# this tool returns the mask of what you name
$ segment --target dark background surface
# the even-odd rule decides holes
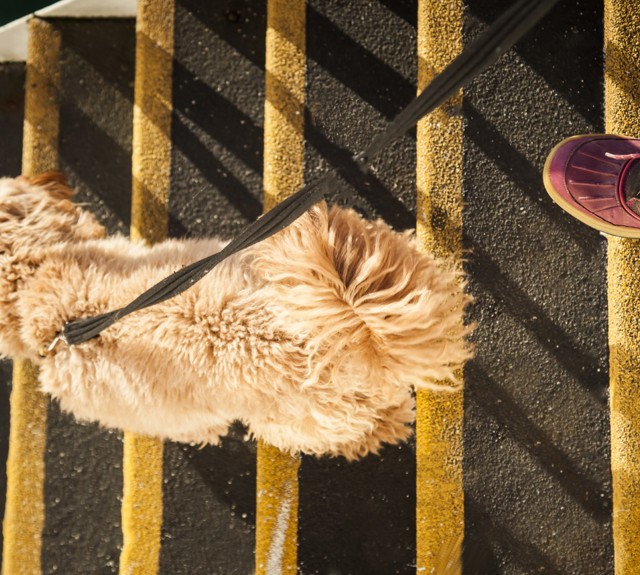
[[[464,459],[467,540],[475,540],[488,554],[483,574],[612,574],[612,556],[607,387],[606,239],[564,214],[552,203],[542,187],[541,172],[548,151],[565,136],[603,131],[602,2],[566,0],[558,5],[529,36],[465,91],[464,228],[471,291],[477,299],[470,317],[480,324],[474,335],[478,355],[466,368]],[[468,38],[474,35],[511,2],[474,0],[469,3]],[[475,564],[469,553],[465,567]]]
[[[611,513],[607,396],[605,239],[564,215],[545,195],[540,176],[546,154],[558,140],[576,133],[602,130],[602,9],[600,0],[564,0],[528,37],[465,90],[464,220],[469,288],[477,299],[470,316],[480,324],[474,336],[478,356],[466,368],[465,418],[466,575],[612,574]],[[225,0],[212,7],[193,0],[177,2],[170,232],[175,236],[219,234],[229,238],[261,212],[265,3]],[[305,178],[312,179],[329,167],[350,167],[353,156],[415,95],[415,1],[312,1],[308,8]],[[415,574],[415,454],[412,442],[357,463],[304,457],[300,475],[300,574],[305,575]],[[131,131],[134,38],[133,21],[59,21],[63,42],[60,157],[73,182],[110,230],[126,232],[129,227]],[[165,444],[161,574],[248,574],[252,571],[255,521],[255,448],[238,425],[218,448]],[[120,546],[121,436],[72,422],[52,406],[46,459],[47,505],[42,564],[46,573],[116,573]],[[370,176],[354,176],[331,197],[372,217],[382,217],[399,230],[415,224],[415,138],[410,133],[379,158]],[[15,175],[20,167],[22,65],[1,65],[0,123],[15,144],[3,146],[2,171]],[[465,36],[472,38],[511,2],[469,0]],[[0,369],[0,456],[6,461],[9,367]]]
[[[54,3],[50,0],[5,0],[0,8],[0,26],[27,15],[35,11],[43,8]]]

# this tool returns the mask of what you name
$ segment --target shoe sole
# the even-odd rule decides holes
[[[569,142],[578,139],[590,136],[590,134],[572,136],[558,143],[551,151],[547,157],[543,171],[543,180],[545,188],[547,192],[555,203],[572,216],[588,226],[609,235],[627,238],[640,239],[640,229],[631,228],[624,226],[618,226],[590,216],[577,208],[563,197],[556,189],[551,181],[550,172],[551,162],[557,151],[560,147]],[[591,136],[596,137],[602,134],[592,134]]]

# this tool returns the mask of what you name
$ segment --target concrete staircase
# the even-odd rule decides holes
[[[370,217],[382,217],[398,229],[416,228],[423,247],[464,262],[474,303],[476,358],[464,369],[465,394],[418,394],[417,440],[358,462],[285,456],[268,446],[249,443],[238,425],[218,448],[172,444],[77,424],[37,392],[28,365],[0,368],[0,461],[9,460],[1,574],[232,575],[298,573],[302,575],[519,574],[631,575],[640,572],[640,506],[637,502],[639,406],[634,396],[638,367],[635,278],[640,277],[636,242],[607,239],[567,217],[542,190],[541,169],[549,149],[565,136],[606,130],[640,136],[638,104],[640,18],[628,0],[562,0],[548,17],[496,65],[379,158],[371,175],[345,182],[330,200],[351,205]],[[27,61],[0,63],[1,169],[8,176],[56,167],[64,171],[108,229],[152,242],[168,236],[234,235],[267,208],[332,166],[343,166],[453,57],[512,1],[508,0],[249,1],[139,0],[135,19],[43,14],[31,21]],[[454,557],[448,572],[442,557]]]

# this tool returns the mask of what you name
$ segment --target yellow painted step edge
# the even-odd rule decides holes
[[[6,575],[40,575],[42,538],[45,509],[44,500],[45,458],[48,400],[39,390],[37,367],[26,360],[14,360],[10,413],[10,439],[7,466],[7,489],[5,515],[3,525],[3,551],[2,572]],[[60,80],[59,65],[61,35],[53,26],[42,20],[32,19],[29,23],[29,37],[26,76],[22,171],[24,175],[34,175],[57,168],[58,160],[59,111],[58,96]]]
[[[153,243],[164,240],[168,234],[168,201],[170,181],[173,53],[174,47],[174,18],[175,8],[173,0],[139,0],[136,24],[136,60],[133,131],[131,236],[133,240]],[[158,575],[160,562],[161,532],[163,516],[163,443],[157,439],[124,433],[122,522],[123,548],[120,559],[120,575]]]
[[[268,0],[267,14],[264,151],[264,211],[268,210],[302,186],[304,171],[304,122],[306,9],[304,0]],[[280,575],[297,573],[298,479],[300,460],[259,441],[257,461],[257,486],[256,541],[255,555],[256,575]]]
[[[461,389],[450,393],[420,390],[417,395],[416,440],[417,475],[416,482],[416,570],[417,574],[460,575],[462,571],[461,551],[464,532],[464,503],[462,475],[463,393]],[[462,260],[462,158],[463,126],[460,111],[461,93],[419,122],[417,131],[417,235],[422,248],[459,266]],[[454,0],[444,3],[438,0],[418,0],[418,90],[422,90],[434,76],[461,52],[464,8],[462,0]]]
[[[636,240],[610,237],[608,243],[608,289],[609,313],[611,454],[613,501],[613,530],[615,575],[640,575],[640,251],[640,241]],[[636,137],[640,137],[640,65],[640,14],[637,3],[626,0],[605,0],[605,128],[607,132]]]

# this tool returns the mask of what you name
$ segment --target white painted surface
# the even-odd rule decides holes
[[[36,15],[44,17],[135,17],[136,11],[136,0],[63,0],[36,12]]]
[[[135,17],[137,0],[62,0],[34,13],[41,17],[99,18],[104,17],[115,17],[128,18]],[[31,15],[19,19],[4,26],[0,27],[0,62],[7,61],[25,61],[27,53],[27,23]]]
[[[284,497],[281,503],[276,522],[272,535],[272,540],[269,547],[266,570],[267,575],[283,575],[283,562],[284,556],[286,535],[290,524],[293,501],[290,482],[287,482],[284,487]]]
[[[30,16],[19,19],[4,26],[0,27],[0,62],[5,61],[23,61],[26,59],[28,34],[27,31],[27,22]]]

